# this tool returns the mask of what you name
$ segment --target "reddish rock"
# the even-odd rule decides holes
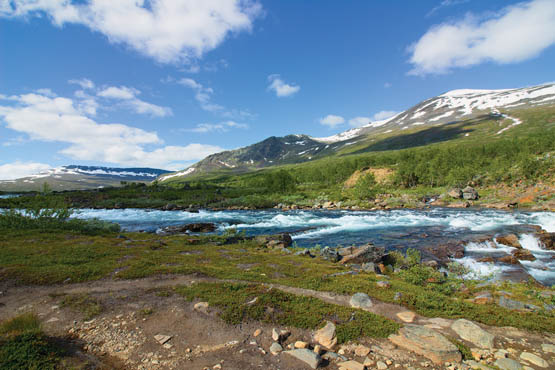
[[[520,264],[519,260],[513,255],[507,255],[497,259],[498,263],[499,262],[510,264],[516,264],[514,265]]]
[[[528,250],[524,249],[520,249],[512,252],[512,255],[519,260],[534,261],[536,260],[535,256]]]
[[[509,235],[500,236],[496,237],[496,241],[501,244],[512,247],[517,248],[522,248],[517,235],[513,234],[507,234]]]
[[[491,263],[495,262],[495,260],[491,257],[484,257],[476,260],[478,261],[476,262]]]

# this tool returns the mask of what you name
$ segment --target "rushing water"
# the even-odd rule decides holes
[[[210,222],[218,224],[220,233],[231,227],[244,232],[248,235],[271,234],[282,232],[291,233],[295,243],[301,247],[333,246],[371,243],[391,249],[419,248],[423,246],[449,242],[466,241],[465,257],[457,261],[472,269],[474,276],[495,275],[513,272],[517,269],[523,270],[545,284],[555,284],[555,252],[546,250],[533,235],[533,230],[526,225],[537,225],[549,232],[555,232],[555,212],[510,212],[495,210],[468,210],[435,208],[427,210],[351,211],[304,210],[284,212],[272,210],[228,211],[210,211],[202,210],[198,213],[133,209],[111,210],[100,210],[86,209],[77,211],[75,217],[88,219],[95,218],[116,222],[129,231],[153,231],[166,226],[198,222]],[[532,252],[537,259],[533,262],[522,261],[522,267],[498,264],[476,262],[477,258],[490,255],[497,256],[510,253],[512,248],[500,245],[493,241],[478,243],[472,241],[480,237],[493,237],[499,233],[515,233],[519,235],[521,245]]]
[[[18,197],[21,195],[17,194],[0,194],[0,199],[5,199]]]

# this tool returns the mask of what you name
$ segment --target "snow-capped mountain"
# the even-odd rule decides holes
[[[485,114],[502,115],[500,109],[509,112],[514,109],[555,104],[555,84],[551,83],[532,87],[514,89],[492,90],[477,90],[467,89],[453,90],[433,98],[428,99],[405,111],[385,120],[373,122],[361,127],[348,130],[339,134],[323,138],[315,138],[315,140],[328,143],[334,143],[349,140],[364,135],[380,132],[392,132],[418,126],[434,126],[472,118],[476,116]],[[511,119],[516,126],[520,121],[505,113],[504,118]]]
[[[129,182],[150,182],[170,171],[148,168],[117,168],[90,166],[69,165],[50,169],[30,176],[14,180],[0,180],[0,190],[8,191],[33,190],[39,190],[45,182],[54,190],[72,190],[98,188],[110,186],[119,186],[122,181]]]
[[[450,91],[436,97],[428,99],[388,119],[371,122],[364,126],[348,130],[332,136],[316,138],[305,135],[290,135],[283,137],[271,137],[263,141],[240,149],[214,154],[182,171],[164,175],[158,179],[161,181],[176,180],[187,177],[218,171],[244,172],[250,170],[283,164],[303,162],[335,154],[355,144],[361,145],[379,135],[401,135],[405,132],[464,121],[477,117],[485,116],[498,120],[501,125],[495,134],[500,135],[523,122],[511,115],[511,111],[526,108],[555,105],[555,83],[516,89],[492,90],[480,90],[464,89]]]

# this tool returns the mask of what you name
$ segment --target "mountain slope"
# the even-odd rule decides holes
[[[0,181],[0,191],[19,191],[40,190],[45,182],[53,189],[51,190],[74,190],[89,189],[112,186],[119,186],[122,181],[131,182],[151,182],[159,176],[169,172],[170,171],[148,168],[117,168],[69,165],[50,169],[31,176],[14,180],[4,180]]]
[[[183,178],[218,172],[243,172],[255,169],[283,164],[300,163],[345,151],[346,149],[371,145],[373,138],[386,136],[391,137],[400,136],[408,132],[429,130],[430,134],[438,135],[445,134],[433,128],[446,127],[453,123],[470,121],[482,117],[498,122],[499,129],[495,131],[495,135],[501,135],[512,127],[519,125],[523,121],[510,115],[511,111],[527,108],[555,105],[555,83],[516,89],[492,90],[472,90],[468,89],[454,90],[424,101],[386,120],[373,122],[358,128],[354,128],[330,137],[314,138],[304,135],[291,135],[283,137],[271,137],[263,141],[240,149],[214,154],[182,171],[160,177],[160,181],[175,181]]]

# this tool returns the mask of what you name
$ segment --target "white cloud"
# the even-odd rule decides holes
[[[23,18],[47,16],[55,26],[61,27],[66,24],[80,24],[106,36],[111,43],[125,45],[162,63],[188,62],[217,47],[231,33],[251,30],[254,19],[262,14],[262,6],[255,0],[121,0],[114,1],[98,0],[70,1],[66,0],[3,0],[0,4],[0,16],[12,18]]]
[[[319,122],[323,125],[330,126],[328,127],[333,128],[344,123],[345,123],[345,119],[341,116],[333,115],[330,114],[320,119]]]
[[[415,75],[436,74],[446,73],[456,67],[467,67],[490,61],[502,64],[520,62],[534,57],[555,43],[555,2],[551,0],[534,0],[506,7],[494,15],[481,19],[475,16],[469,15],[462,20],[450,23],[444,23],[433,27],[409,48],[412,54],[410,60],[414,68],[408,73]]]
[[[195,128],[189,129],[184,129],[184,131],[194,132],[199,133],[222,132],[227,132],[231,129],[235,128],[242,129],[247,129],[248,125],[231,121],[225,121],[227,122],[216,123],[218,124],[204,123],[198,124]]]
[[[371,121],[371,119],[367,117],[356,117],[349,120],[349,124],[354,127],[360,127],[369,124]]]
[[[195,91],[195,99],[200,105],[203,110],[211,112],[217,112],[225,110],[225,107],[222,106],[211,101],[213,93],[214,92],[212,88],[205,87],[193,79],[189,78],[182,78],[176,82]]]
[[[73,79],[68,81],[68,83],[73,84],[79,85],[82,89],[92,89],[96,86],[95,85],[91,80],[86,78],[81,78],[83,79]]]
[[[163,107],[150,103],[144,101],[136,97],[140,92],[139,90],[123,86],[118,87],[112,86],[103,89],[97,93],[98,96],[109,99],[113,99],[122,101],[122,105],[126,106],[136,113],[143,114],[150,114],[154,116],[161,117],[169,116],[173,114],[172,110],[167,107]]]
[[[399,113],[400,112],[384,110],[374,114],[372,118],[372,121],[379,121],[387,119],[392,117]]]
[[[20,178],[29,176],[52,168],[50,165],[42,163],[30,162],[26,162],[16,161],[16,162],[0,165],[0,180],[12,180]]]
[[[291,85],[286,83],[281,79],[279,74],[274,74],[267,77],[270,84],[268,87],[269,90],[273,90],[276,94],[276,96],[281,97],[285,97],[290,96],[296,93],[300,90],[300,86],[296,85]]]
[[[72,99],[61,97],[54,98],[34,93],[10,97],[12,105],[0,105],[0,117],[4,122],[7,128],[28,135],[31,140],[49,142],[62,142],[70,145],[59,152],[74,159],[83,160],[94,160],[128,166],[144,166],[164,168],[169,168],[173,164],[202,159],[207,155],[223,150],[217,146],[198,144],[190,144],[186,146],[168,146],[148,151],[144,147],[163,144],[156,132],[151,132],[122,124],[114,123],[106,124],[98,123],[86,115]]]

